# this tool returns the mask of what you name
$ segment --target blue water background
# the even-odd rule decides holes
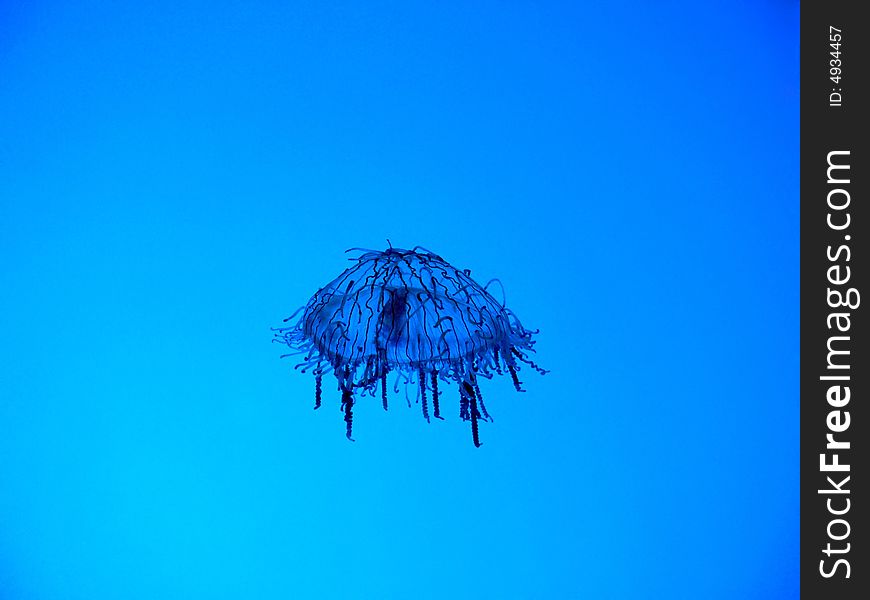
[[[798,12],[797,2],[259,2],[0,2],[0,599],[361,598],[796,598],[798,586]],[[398,396],[387,414],[374,400],[357,405],[355,443],[346,441],[337,392],[327,385],[323,409],[313,412],[313,380],[280,359],[269,330],[347,266],[346,247],[385,248],[388,237],[396,247],[426,246],[479,279],[501,278],[509,305],[529,328],[540,328],[538,361],[553,372],[545,377],[524,373],[528,391],[518,396],[504,378],[482,386],[495,422],[481,426],[482,448],[474,449],[453,388],[445,390],[446,421],[428,424]]]

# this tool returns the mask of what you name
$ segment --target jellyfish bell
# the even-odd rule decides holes
[[[547,373],[529,358],[537,331],[526,330],[514,314],[486,290],[490,284],[482,286],[472,279],[470,269],[459,270],[437,255],[418,246],[411,250],[390,247],[384,251],[357,249],[356,263],[314,294],[295,323],[275,329],[275,340],[295,350],[283,356],[303,356],[297,367],[304,372],[311,370],[315,376],[315,409],[321,405],[323,375],[334,374],[341,392],[347,439],[352,439],[353,406],[357,395],[381,395],[384,410],[388,409],[388,376],[396,378],[396,384],[416,385],[424,417],[430,421],[428,402],[431,396],[434,417],[442,420],[439,381],[458,384],[461,420],[470,421],[474,446],[479,446],[479,420],[490,421],[479,387],[479,379],[509,373],[516,389],[523,392],[519,375],[521,363],[542,374]],[[300,311],[284,321],[291,322]]]

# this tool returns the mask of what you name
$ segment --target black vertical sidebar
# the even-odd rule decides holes
[[[859,16],[860,3],[814,0],[801,3],[800,51],[801,203],[801,278],[800,459],[801,593],[804,598],[828,600],[870,598],[870,533],[867,529],[870,494],[857,491],[870,489],[866,455],[870,444],[869,411],[864,407],[870,399],[870,361],[867,354],[868,341],[867,313],[870,308],[870,289],[866,285],[870,263],[867,253],[870,215],[868,192],[867,114],[870,110],[865,82],[870,70],[866,52],[870,31],[870,21]]]

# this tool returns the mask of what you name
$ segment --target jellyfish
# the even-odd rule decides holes
[[[517,391],[523,391],[520,373],[526,366],[541,374],[548,373],[529,358],[534,346],[533,336],[539,332],[525,329],[514,313],[505,306],[503,288],[501,303],[488,290],[498,279],[481,286],[471,278],[470,270],[459,270],[437,255],[418,246],[409,251],[390,246],[385,252],[354,248],[347,252],[359,252],[355,264],[313,295],[310,301],[283,322],[289,323],[301,312],[297,322],[274,329],[274,340],[292,349],[281,357],[302,356],[295,369],[313,373],[315,380],[315,410],[321,406],[323,381],[331,373],[336,379],[348,439],[352,440],[353,408],[358,397],[380,397],[384,410],[388,409],[389,389],[398,394],[401,385],[416,387],[416,402],[420,404],[425,420],[442,419],[442,396],[446,385],[458,387],[459,419],[470,422],[473,444],[480,447],[479,422],[491,420],[480,389],[480,380],[508,373]],[[391,387],[387,377],[395,379]]]

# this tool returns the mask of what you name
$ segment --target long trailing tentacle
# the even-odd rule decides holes
[[[438,419],[443,420],[443,418],[440,413],[440,395],[438,387],[438,372],[434,370],[431,374],[431,383],[432,387],[433,403],[434,417]]]
[[[388,403],[387,380],[387,376],[386,372],[381,375],[381,383],[382,405],[384,410],[387,411],[388,409]]]
[[[492,421],[491,417],[488,413],[485,406],[480,389],[475,376],[475,378],[472,378],[472,385],[482,418],[487,421]]]
[[[321,405],[322,387],[322,375],[318,372],[315,376],[315,403],[314,410],[318,409]]]
[[[346,436],[348,440],[354,441],[352,437],[352,432],[353,416],[352,412],[353,400],[353,393],[346,389],[342,394],[342,406],[344,413],[344,419],[346,426]]]
[[[468,398],[469,408],[469,414],[471,422],[472,436],[475,447],[480,447],[481,444],[479,438],[479,426],[478,421],[480,415],[474,390],[472,385],[467,382],[463,382],[462,385]]]
[[[422,370],[418,371],[419,390],[420,388],[422,411],[423,415],[427,422],[430,422],[427,399],[426,382],[426,373]]]
[[[519,392],[523,392],[526,391],[522,389],[522,383],[519,379],[516,367],[513,365],[509,364],[508,367],[515,389]]]

